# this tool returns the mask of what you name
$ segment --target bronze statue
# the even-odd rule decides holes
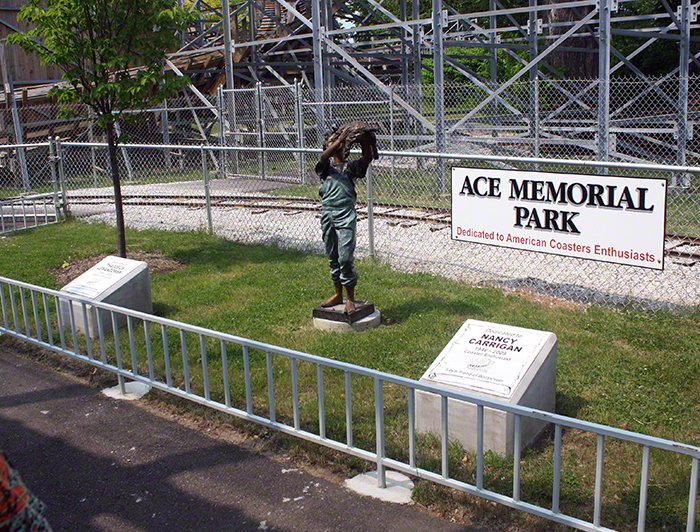
[[[355,288],[358,276],[354,266],[354,254],[356,243],[356,224],[357,216],[355,208],[357,197],[355,186],[357,179],[364,178],[371,161],[378,158],[376,139],[377,125],[358,121],[354,121],[333,130],[327,137],[324,144],[324,150],[315,169],[322,182],[319,192],[322,205],[321,225],[326,253],[329,259],[331,279],[335,287],[335,294],[320,305],[324,307],[331,307],[343,303],[343,287],[346,292],[346,302],[344,312],[349,314],[355,310]],[[347,162],[351,147],[358,143],[362,149],[362,158]]]

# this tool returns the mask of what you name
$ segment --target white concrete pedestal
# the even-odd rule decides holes
[[[551,333],[473,320],[468,320],[443,350],[420,380],[429,383],[492,399],[550,412],[555,411],[556,336]],[[501,455],[512,455],[514,448],[514,415],[489,408],[484,408],[484,451],[491,450]],[[449,438],[459,440],[466,450],[477,450],[477,408],[474,404],[448,399]],[[441,434],[442,409],[440,395],[418,391],[416,395],[416,431]],[[521,416],[521,449],[533,442],[547,425],[542,422]]]
[[[61,289],[63,292],[89,299],[147,313],[152,313],[152,304],[149,272],[147,263],[113,256],[109,256]],[[81,303],[73,302],[72,306],[76,329],[95,339],[99,334],[97,309],[91,305],[85,305],[85,313]],[[60,304],[61,317],[64,327],[70,328],[70,301],[61,299]],[[102,311],[99,314],[103,332],[112,331],[112,317],[110,312]],[[126,316],[117,313],[117,328],[126,324]],[[87,332],[85,328],[85,315],[87,315]]]

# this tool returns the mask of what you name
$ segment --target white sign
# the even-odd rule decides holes
[[[621,177],[463,168],[452,168],[452,238],[458,240],[656,269],[663,270],[666,202],[666,181],[662,179]]]
[[[471,320],[467,320],[439,355],[424,375],[433,382],[473,389],[509,399],[516,387],[546,343],[552,333]]]
[[[137,261],[111,256],[109,256],[61,289],[65,291],[88,298],[93,299],[106,292],[113,286],[133,271],[141,267],[144,263]]]

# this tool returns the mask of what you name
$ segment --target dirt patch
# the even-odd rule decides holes
[[[57,280],[59,286],[64,286],[94,266],[109,255],[105,254],[97,256],[74,260],[70,262],[66,262],[61,266],[49,271]],[[147,262],[149,269],[150,275],[172,271],[176,271],[186,267],[183,263],[173,258],[157,252],[147,252],[137,250],[133,251],[129,251],[128,258],[135,260]]]

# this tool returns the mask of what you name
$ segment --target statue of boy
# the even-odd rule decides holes
[[[344,313],[350,313],[355,310],[355,297],[354,290],[357,283],[358,275],[354,266],[354,253],[356,245],[356,222],[357,216],[355,208],[357,197],[355,186],[357,179],[364,178],[371,161],[378,158],[375,133],[378,129],[376,124],[355,121],[338,128],[328,135],[324,144],[324,150],[315,169],[322,182],[319,192],[322,206],[321,224],[323,239],[330,266],[331,279],[335,287],[335,294],[320,305],[324,307],[331,307],[343,303],[343,286],[347,295]],[[346,163],[351,146],[359,143],[362,148],[362,158]]]

